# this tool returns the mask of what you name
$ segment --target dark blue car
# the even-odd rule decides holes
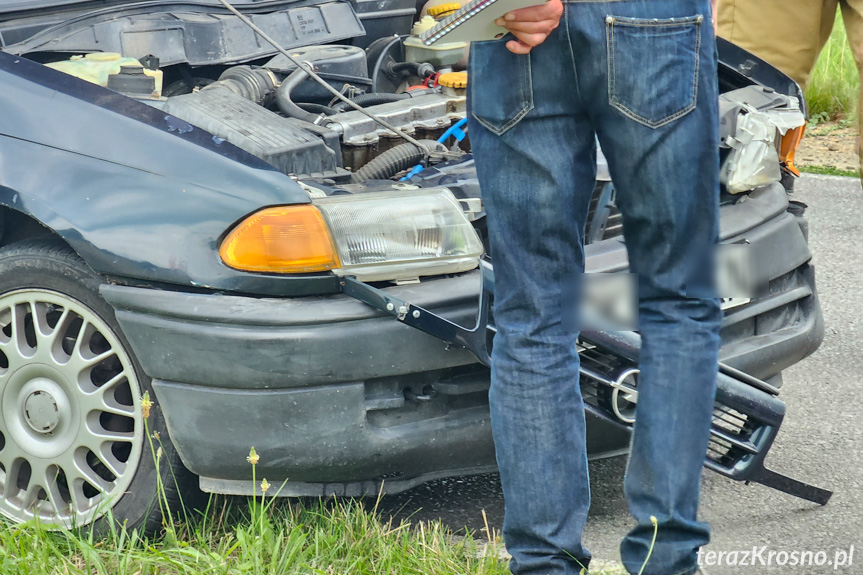
[[[464,59],[457,46],[435,56],[407,42],[419,8],[413,0],[236,0],[236,6],[335,89],[422,144],[418,147],[336,98],[215,0],[14,0],[0,4],[0,514],[18,523],[37,517],[48,524],[84,525],[111,514],[131,527],[156,528],[161,520],[154,498],[160,478],[172,499],[196,491],[250,495],[255,489],[246,456],[253,445],[261,456],[256,473],[292,496],[359,495],[401,491],[433,478],[494,470],[495,462],[489,423],[487,350],[494,332],[489,294],[493,261],[485,252],[484,212],[463,122],[465,116]],[[802,205],[789,199],[798,126],[780,128],[775,114],[802,119],[806,109],[796,85],[763,62],[723,42],[719,80],[723,97],[722,242],[748,245],[758,252],[766,285],[756,297],[726,299],[720,382],[708,467],[738,479],[751,479],[814,498],[760,466],[782,421],[784,406],[776,396],[785,370],[817,349],[823,332]],[[625,454],[637,396],[637,334],[594,333],[579,341],[592,457]],[[625,272],[628,264],[612,184],[600,165],[586,234],[588,271]],[[738,130],[754,120],[777,124],[757,164],[744,152]]]

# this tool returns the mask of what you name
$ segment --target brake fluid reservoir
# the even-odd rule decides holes
[[[160,97],[162,89],[163,75],[161,70],[151,70],[144,68],[140,62],[133,58],[124,57],[118,53],[107,52],[93,53],[82,56],[73,56],[68,60],[46,64],[45,66],[107,88],[109,76],[121,73],[121,67],[135,67],[142,68],[145,75],[153,77],[155,81],[155,89],[152,97]]]
[[[452,66],[462,58],[468,44],[464,42],[437,43],[431,46],[425,46],[418,36],[423,32],[435,26],[437,22],[432,16],[427,15],[414,25],[411,31],[412,35],[404,41],[406,61],[411,62],[428,63],[438,67]]]

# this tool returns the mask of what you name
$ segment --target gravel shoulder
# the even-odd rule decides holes
[[[801,168],[834,168],[848,172],[857,172],[860,165],[858,150],[859,139],[856,127],[850,121],[824,123],[808,129],[800,143],[796,156],[796,165]]]

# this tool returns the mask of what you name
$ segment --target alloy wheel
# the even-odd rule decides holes
[[[70,527],[88,524],[106,513],[124,494],[132,481],[141,457],[144,431],[140,400],[141,389],[130,358],[117,337],[101,317],[81,302],[67,295],[46,290],[26,289],[0,295],[0,513],[18,523],[36,518],[42,522]]]

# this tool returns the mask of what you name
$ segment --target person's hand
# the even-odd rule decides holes
[[[512,52],[518,54],[528,54],[532,48],[544,42],[550,33],[558,27],[563,11],[561,0],[547,0],[543,4],[520,9],[508,13],[502,18],[497,19],[496,24],[504,27],[518,39],[507,42],[506,46]]]

